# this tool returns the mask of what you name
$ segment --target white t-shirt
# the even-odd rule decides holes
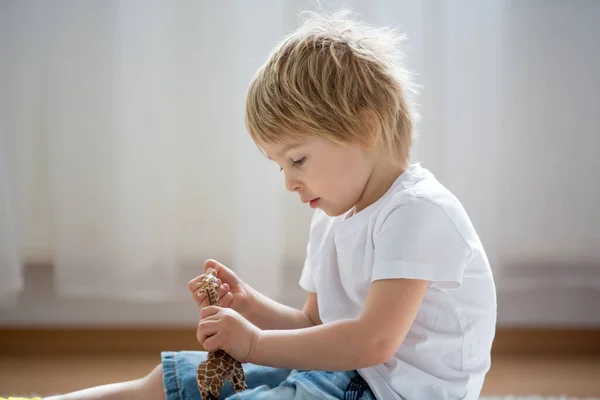
[[[370,284],[375,280],[395,278],[424,279],[430,282],[420,309],[405,339],[392,358],[383,364],[358,370],[378,399],[432,400],[439,399],[477,399],[491,361],[490,353],[495,331],[497,307],[495,285],[487,257],[473,225],[457,198],[434,178],[432,173],[414,163],[399,176],[383,197],[358,213],[329,218],[321,209],[316,211],[312,219],[306,260],[299,283],[307,291],[317,293],[320,318],[324,324],[343,319],[350,319],[358,316],[365,302]]]

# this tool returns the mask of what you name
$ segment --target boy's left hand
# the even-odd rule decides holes
[[[236,311],[230,308],[224,308],[216,306],[207,306],[202,309],[200,313],[200,321],[197,328],[197,339],[206,351],[212,352],[218,350],[223,350],[229,354],[239,362],[249,362],[252,350],[261,333],[260,329],[251,323]]]

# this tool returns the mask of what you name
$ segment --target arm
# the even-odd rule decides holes
[[[217,292],[221,306],[227,308],[232,308],[253,324],[263,330],[274,329],[298,329],[313,326],[321,323],[318,317],[316,294],[311,292],[302,311],[281,304],[260,293],[241,280],[232,270],[215,260],[209,258],[204,265],[205,273],[191,280],[188,284],[188,289],[191,293],[192,297],[201,309],[209,305],[207,295],[198,292],[198,284],[211,269],[215,269],[222,285]]]
[[[281,330],[298,329],[310,327],[321,324],[318,314],[317,297],[316,293],[309,293],[307,300],[302,311],[282,304],[266,296],[252,288],[248,287],[249,295],[249,305],[247,310],[241,314],[252,323],[263,330],[271,330],[276,329]]]
[[[302,329],[263,331],[257,339],[251,351],[249,361],[256,364],[282,368],[291,368],[311,370],[343,371],[369,367],[382,363],[391,358],[404,339],[417,314],[429,281],[408,279],[389,279],[372,282],[363,310],[360,315],[353,319],[343,320],[323,325],[313,326]]]

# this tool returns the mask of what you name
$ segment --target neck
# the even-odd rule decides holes
[[[211,305],[219,306],[219,300],[217,292],[214,288],[210,287],[207,290],[207,295],[210,306]]]
[[[372,171],[368,179],[362,194],[354,208],[355,209],[354,213],[357,213],[371,205],[387,192],[396,179],[407,169],[406,163],[401,163],[390,158],[386,158],[384,159],[378,159],[375,163]]]

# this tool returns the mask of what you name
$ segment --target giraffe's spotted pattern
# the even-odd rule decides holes
[[[226,379],[230,379],[232,386],[236,392],[242,391],[247,389],[244,372],[241,363],[222,350],[213,352],[209,352],[206,360],[199,364],[197,371],[197,384],[203,400],[218,399],[223,385]],[[216,276],[216,271],[212,270],[202,281],[197,284],[200,286],[199,294],[206,291],[210,305],[219,305],[219,300],[217,290],[219,285]]]

